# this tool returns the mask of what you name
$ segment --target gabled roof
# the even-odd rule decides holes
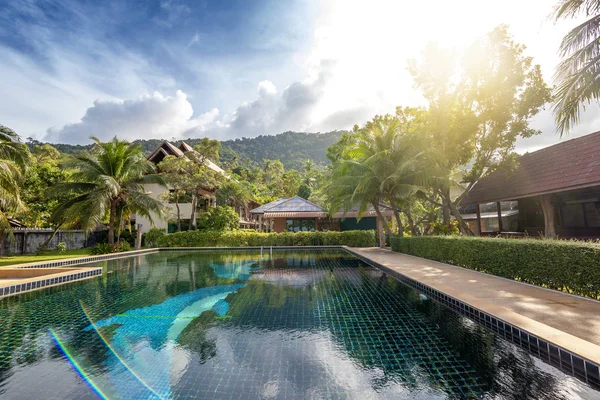
[[[179,143],[179,147],[174,145],[168,141],[165,140],[146,158],[150,161],[157,164],[164,158],[169,155],[180,157],[184,156],[185,152],[194,151],[194,149],[186,143],[182,141]],[[225,171],[211,160],[207,159],[206,164],[209,168],[216,172],[218,172],[225,175]]]
[[[509,200],[600,185],[600,131],[588,135],[563,142],[519,157],[517,169],[510,173],[500,170],[494,172],[476,183],[461,204],[464,205]]]
[[[250,211],[253,214],[263,214],[267,217],[291,217],[295,216],[300,217],[306,217],[310,218],[325,217],[326,213],[321,207],[309,201],[298,196],[291,198],[282,198],[257,208]]]
[[[359,206],[355,206],[345,211],[338,211],[332,215],[332,218],[339,218],[341,219],[346,218],[358,218],[359,212]],[[379,206],[380,212],[382,216],[393,216],[393,209],[390,207],[380,202]],[[364,212],[361,217],[371,217],[378,216],[373,206],[369,205]]]

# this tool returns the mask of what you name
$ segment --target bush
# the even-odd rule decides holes
[[[157,246],[162,247],[234,247],[257,246],[311,246],[344,245],[352,247],[372,247],[376,245],[376,238],[375,231],[313,232],[304,232],[262,233],[254,231],[236,230],[234,231],[189,231],[166,234],[157,239]]]
[[[157,247],[159,239],[166,234],[163,229],[153,228],[143,235],[143,241],[145,246],[150,247]]]
[[[131,245],[125,240],[121,240],[113,245],[106,243],[99,243],[90,248],[90,255],[98,255],[116,253],[128,251],[131,249]]]
[[[59,242],[57,245],[57,250],[60,252],[65,252],[67,250],[67,246],[66,242]]]
[[[212,207],[200,216],[199,225],[200,228],[206,230],[214,230],[218,231],[225,230],[233,230],[238,228],[239,224],[239,216],[232,207],[226,206],[218,206],[216,207]]]
[[[395,237],[391,239],[391,246],[394,251],[421,257],[540,286],[594,298],[598,298],[600,294],[600,246],[590,243],[571,241],[466,237],[454,236],[422,236],[424,237],[403,238]]]

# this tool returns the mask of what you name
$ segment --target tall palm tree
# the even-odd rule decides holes
[[[575,17],[582,14],[586,16],[587,20],[570,31],[563,39],[560,46],[560,54],[563,59],[558,66],[555,76],[557,83],[554,93],[554,110],[558,131],[562,135],[568,132],[579,120],[581,110],[592,101],[600,99],[600,0],[561,0],[555,11],[556,20]]]
[[[27,166],[27,162],[29,158],[29,152],[27,146],[21,142],[19,137],[14,131],[7,127],[0,125],[0,255],[2,255],[2,251],[4,236],[8,233],[9,237],[12,237],[12,228],[10,222],[10,216],[18,211],[22,210],[26,207],[21,200],[20,195],[20,183]]]
[[[347,209],[358,205],[361,216],[371,204],[377,214],[381,219],[380,202],[386,202],[392,207],[398,228],[398,234],[402,235],[402,222],[399,209],[399,202],[416,192],[425,181],[426,173],[418,168],[420,153],[414,136],[404,132],[402,124],[397,118],[387,117],[377,117],[362,128],[355,131],[354,138],[345,149],[341,160],[334,166],[329,191],[332,198],[333,208]],[[387,233],[391,234],[389,227],[384,224]]]
[[[244,210],[244,217],[248,218],[248,208],[249,204],[254,198],[253,194],[249,186],[248,182],[240,182],[232,180],[229,180],[218,189],[216,195],[217,204],[222,205],[227,205],[232,207],[236,210]]]
[[[150,219],[152,212],[162,216],[162,205],[160,201],[151,197],[145,190],[143,185],[147,183],[156,183],[165,186],[163,179],[155,173],[154,165],[144,157],[139,147],[128,142],[114,138],[107,143],[103,143],[95,137],[91,137],[96,144],[91,151],[69,157],[64,164],[68,168],[73,168],[72,182],[64,183],[58,190],[70,190],[74,195],[72,199],[60,205],[56,211],[54,218],[62,216],[67,220],[71,218],[77,218],[84,229],[92,229],[104,221],[107,215],[109,216],[109,225],[108,242],[114,245],[115,229],[120,211],[124,210],[146,216]]]

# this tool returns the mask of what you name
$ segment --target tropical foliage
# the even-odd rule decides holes
[[[21,142],[19,137],[14,131],[7,127],[0,125],[0,256],[2,253],[4,236],[8,233],[11,238],[12,231],[10,220],[15,214],[25,209],[25,205],[22,201],[20,194],[20,185],[28,164],[29,156],[29,152],[26,146]]]
[[[152,218],[152,214],[163,215],[161,202],[151,197],[145,190],[143,185],[149,183],[164,185],[164,179],[155,173],[154,167],[143,155],[138,147],[126,141],[115,138],[109,142],[103,143],[96,138],[92,138],[96,145],[92,150],[65,159],[65,166],[74,170],[70,181],[59,185],[56,190],[71,194],[72,198],[60,204],[54,215],[55,220],[77,221],[83,229],[92,230],[105,221],[108,215],[108,244],[115,244],[115,229],[119,229],[124,218],[134,213]]]
[[[598,50],[600,45],[600,0],[561,0],[555,10],[555,16],[556,20],[572,18],[583,15],[588,19],[567,33],[561,42],[559,51],[562,58],[555,75],[557,85],[554,91],[554,111],[558,130],[561,135],[569,131],[579,120],[581,110],[594,100],[598,100],[600,96],[600,81],[598,77],[598,71],[600,67],[600,54]]]

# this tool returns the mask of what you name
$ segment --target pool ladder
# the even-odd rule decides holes
[[[270,258],[274,257],[273,256],[273,246],[270,246]],[[260,258],[263,258],[263,246],[261,246],[260,251]]]

